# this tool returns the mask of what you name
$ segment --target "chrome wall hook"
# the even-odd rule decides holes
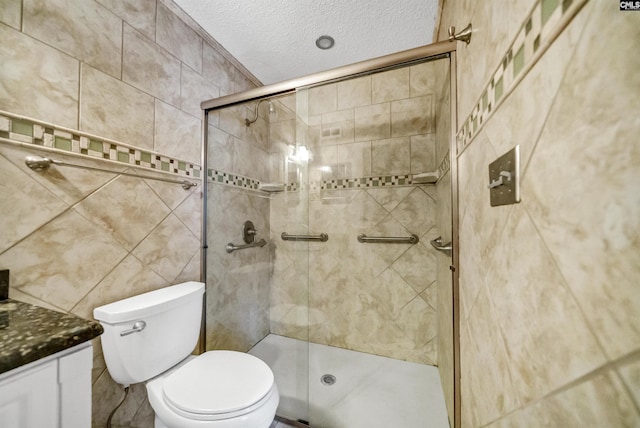
[[[472,33],[472,25],[470,22],[463,30],[458,33],[455,33],[455,26],[450,26],[448,30],[449,37],[448,39],[451,43],[455,40],[462,41],[469,45],[471,39]]]

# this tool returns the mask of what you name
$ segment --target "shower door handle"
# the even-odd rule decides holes
[[[450,242],[446,244],[442,244],[442,239],[440,236],[435,239],[430,241],[431,245],[437,250],[442,252],[450,256],[451,256],[452,248],[452,243]]]

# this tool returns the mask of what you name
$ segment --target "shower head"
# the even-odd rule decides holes
[[[271,100],[263,99],[262,99],[258,101],[258,102],[255,109],[255,115],[253,119],[252,120],[246,119],[245,120],[245,125],[248,127],[253,123],[257,121],[259,112],[259,107],[262,102],[266,101],[268,102],[269,110],[269,114],[275,114],[276,110],[274,105]]]

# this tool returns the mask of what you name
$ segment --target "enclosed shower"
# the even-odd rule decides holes
[[[454,115],[451,73],[455,60],[454,44],[441,43],[204,102],[204,151],[208,182],[204,199],[203,274],[207,283],[205,327],[201,340],[207,350],[230,349],[251,353],[263,359],[273,370],[282,396],[277,416],[289,422],[317,427],[453,426],[455,394],[455,292],[451,241],[455,242],[455,197],[455,171],[450,162]]]

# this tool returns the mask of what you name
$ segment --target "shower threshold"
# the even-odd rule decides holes
[[[311,428],[386,428],[392,426],[413,427],[448,428],[449,424],[438,369],[434,367],[324,345],[320,345],[276,335],[270,334],[248,352],[264,361],[272,368],[280,394],[280,403],[277,414],[283,420],[298,421],[311,421]],[[281,422],[280,427],[288,426]]]

